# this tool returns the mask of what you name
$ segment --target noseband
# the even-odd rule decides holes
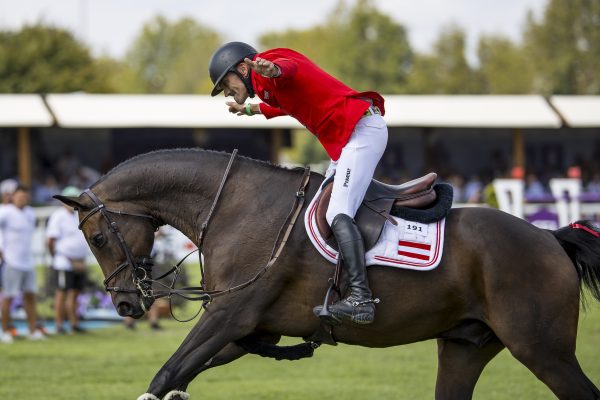
[[[105,220],[111,233],[116,236],[118,242],[127,260],[122,263],[111,273],[106,278],[103,283],[107,292],[122,293],[136,293],[140,295],[142,300],[141,303],[142,309],[146,312],[154,301],[154,295],[152,287],[153,281],[151,275],[153,263],[151,256],[135,257],[126,242],[115,221],[111,219],[109,214],[125,215],[130,216],[149,219],[156,231],[162,225],[153,217],[148,215],[109,209],[102,202],[89,188],[83,192],[92,200],[96,207],[89,212],[79,223],[79,229],[94,215],[99,212]],[[134,289],[129,289],[116,286],[108,286],[109,282],[117,275],[129,267],[133,268],[132,277]]]

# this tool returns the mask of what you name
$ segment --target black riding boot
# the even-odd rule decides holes
[[[331,228],[338,243],[340,254],[343,260],[343,264],[349,277],[349,282],[350,294],[344,299],[328,307],[329,310],[338,321],[348,320],[361,325],[373,323],[374,318],[375,308],[375,304],[378,300],[373,300],[371,291],[369,287],[365,262],[365,252],[363,238],[355,222],[350,216],[343,214],[337,214],[332,222]],[[324,306],[316,306],[313,312],[318,316]]]

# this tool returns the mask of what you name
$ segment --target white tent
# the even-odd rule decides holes
[[[386,96],[386,119],[389,126],[438,127],[451,128],[455,127],[472,128],[557,128],[561,126],[561,120],[542,96],[522,96],[460,95],[456,96],[442,95],[407,95],[403,96]]]
[[[228,113],[224,98],[199,95],[101,95],[79,94],[53,94],[47,96],[47,102],[56,117],[59,126],[69,128],[88,128],[167,127],[226,128],[301,128],[300,124],[292,117],[279,117],[268,121],[264,118],[255,116],[251,118]],[[561,126],[561,120],[542,96],[402,96],[386,95],[386,121],[390,127],[467,127],[490,128],[556,128]]]
[[[265,118],[239,116],[229,113],[223,97],[214,98],[209,96],[197,95],[102,95],[80,94],[53,94],[47,96],[47,102],[57,119],[59,126],[67,128],[122,128],[155,127],[188,128],[297,128],[302,126],[291,117],[276,118],[268,122]]]
[[[51,114],[45,105],[41,96],[34,94],[0,94],[0,127],[47,127],[53,125],[53,119]]]
[[[562,96],[553,96],[549,99],[556,109],[564,119],[569,127],[583,128],[600,127],[600,96]]]

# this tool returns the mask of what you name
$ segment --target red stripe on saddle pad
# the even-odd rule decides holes
[[[409,247],[416,248],[429,251],[431,250],[431,245],[421,243],[406,241],[400,240],[399,242],[399,246],[404,246]]]
[[[429,256],[427,255],[418,254],[404,251],[398,251],[398,254],[404,256],[421,260],[429,261]]]

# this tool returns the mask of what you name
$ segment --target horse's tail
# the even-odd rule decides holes
[[[589,221],[581,220],[552,232],[571,259],[579,277],[580,285],[582,281],[587,287],[595,298],[600,302],[600,230]]]

